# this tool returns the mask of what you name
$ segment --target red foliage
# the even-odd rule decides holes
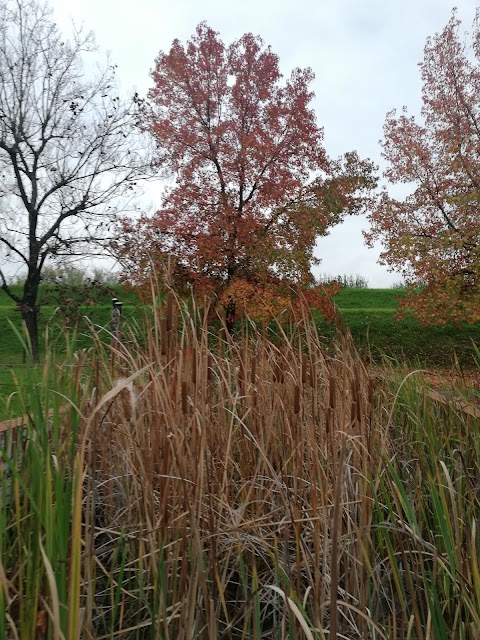
[[[248,33],[226,47],[215,31],[202,22],[185,46],[175,39],[169,52],[159,54],[152,75],[154,83],[143,109],[143,126],[156,140],[162,169],[175,175],[175,184],[165,195],[162,208],[153,217],[125,223],[123,238],[117,246],[130,278],[139,283],[144,282],[161,257],[172,256],[180,278],[197,290],[215,292],[219,300],[232,309],[247,308],[263,315],[282,307],[298,285],[308,288],[312,280],[310,269],[316,237],[341,220],[346,212],[355,213],[362,208],[376,180],[373,176],[374,166],[368,161],[361,161],[354,151],[335,163],[328,160],[322,144],[323,132],[318,126],[311,107],[313,74],[310,69],[295,69],[286,81],[282,82],[277,56],[258,38]]]
[[[414,185],[411,193],[403,199],[396,199],[384,191],[371,217],[372,229],[367,235],[369,243],[381,239],[385,248],[381,258],[384,263],[402,272],[413,287],[402,303],[404,311],[412,310],[421,321],[431,324],[452,321],[480,322],[480,245],[480,221],[479,212],[480,190],[480,43],[479,13],[474,25],[473,44],[468,47],[460,33],[460,22],[454,13],[444,30],[427,41],[421,70],[423,85],[423,106],[420,120],[406,114],[406,108],[400,116],[394,110],[388,114],[385,122],[383,148],[389,167],[385,174],[390,183]]]

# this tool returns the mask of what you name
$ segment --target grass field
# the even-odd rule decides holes
[[[356,346],[364,357],[375,362],[381,362],[385,356],[395,360],[408,362],[412,366],[432,368],[449,368],[454,365],[463,369],[470,369],[476,366],[473,342],[480,344],[480,325],[458,327],[425,327],[410,316],[399,322],[393,318],[398,304],[398,296],[402,294],[401,290],[369,289],[343,289],[336,297],[335,301],[350,330]],[[21,344],[15,332],[21,332],[21,321],[12,301],[0,289],[0,420],[18,410],[19,406],[12,384],[13,375],[21,381],[24,368]],[[92,333],[96,333],[108,343],[111,314],[111,304],[109,298],[102,304],[80,307],[76,334],[76,343],[79,348],[89,348],[92,344]],[[43,306],[41,311],[42,325],[42,342],[47,334],[49,344],[54,349],[63,348],[65,327],[60,311],[51,306]],[[117,288],[112,292],[124,302],[123,314],[124,324],[141,322],[143,314],[135,294]],[[326,323],[319,315],[316,320],[320,335],[330,344],[336,328]]]
[[[367,353],[376,361],[383,355],[431,367],[450,367],[457,360],[463,368],[475,367],[473,342],[480,344],[480,325],[425,327],[410,316],[398,322],[394,317],[402,290],[373,289],[344,289],[336,296],[335,301],[353,336],[355,343],[362,353]],[[2,364],[18,364],[21,351],[8,322],[12,322],[20,328],[19,316],[15,312],[13,302],[0,290],[0,356]],[[110,320],[110,300],[105,300],[105,304],[80,308],[79,332],[90,336],[90,329],[86,317],[97,327],[108,327]],[[124,303],[124,318],[140,320],[139,305],[135,294],[116,289],[115,293]],[[54,314],[54,307],[42,307],[43,326],[50,326],[50,339],[58,338],[61,313]],[[320,316],[316,318],[321,334],[328,338],[333,335],[334,327],[326,323]],[[85,337],[81,346],[88,346],[90,337]]]
[[[480,325],[464,325],[458,328],[452,325],[427,327],[418,322],[411,316],[399,321],[393,317],[398,306],[398,297],[402,295],[402,290],[365,289],[344,289],[337,295],[336,302],[347,323],[356,344],[362,353],[370,353],[374,360],[378,361],[379,357],[386,354],[394,359],[429,367],[450,367],[455,362],[466,368],[476,367],[473,342],[480,344]]]
[[[367,289],[344,289],[336,296],[336,303],[351,332],[357,347],[363,355],[367,355],[374,361],[379,362],[386,356],[416,366],[431,368],[448,368],[453,365],[468,369],[476,367],[474,343],[480,344],[480,325],[464,325],[459,327],[451,325],[427,327],[416,321],[411,315],[400,321],[393,319],[403,290]],[[322,334],[331,335],[333,330],[320,318],[316,319]]]
[[[115,354],[115,366],[100,340],[91,340],[88,352],[56,341],[63,358],[47,353],[43,367],[29,370],[18,393],[19,403],[31,415],[24,431],[18,430],[5,438],[0,469],[0,638],[36,639],[149,640],[250,640],[477,640],[480,636],[480,419],[480,408],[471,392],[451,387],[445,395],[434,394],[421,377],[398,364],[367,368],[347,335],[337,337],[327,350],[306,310],[302,320],[273,336],[251,332],[231,342],[208,332],[208,324],[167,308],[149,316],[140,332],[125,330],[125,342]]]

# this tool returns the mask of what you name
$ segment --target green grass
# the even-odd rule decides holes
[[[386,310],[349,309],[342,312],[357,346],[363,354],[368,354],[376,361],[380,361],[384,355],[403,361],[429,368],[442,367],[450,367],[457,361],[463,368],[469,369],[475,366],[475,355],[472,343],[480,344],[480,326],[465,325],[458,327],[448,325],[444,326],[426,327],[410,316],[400,321],[394,320],[391,312]]]
[[[480,325],[425,327],[410,316],[399,322],[393,318],[398,305],[398,297],[404,294],[402,290],[375,289],[342,289],[335,298],[335,302],[348,325],[357,346],[364,353],[368,353],[375,359],[380,359],[382,354],[431,367],[449,367],[456,359],[465,369],[475,366],[472,341],[480,344]],[[21,350],[10,326],[11,321],[19,330],[21,322],[12,301],[0,289],[0,355],[1,365],[11,366],[22,362]],[[106,299],[104,304],[80,308],[78,328],[81,346],[85,348],[91,344],[89,320],[106,336],[109,328],[111,309],[110,300]],[[61,337],[64,328],[60,311],[46,305],[41,311],[42,327],[49,326],[50,340],[54,341]],[[117,287],[113,291],[124,303],[123,313],[125,320],[139,321],[138,300],[133,292]],[[333,334],[333,329],[319,316],[317,322],[321,333],[329,339]]]
[[[427,327],[409,316],[400,321],[393,318],[398,305],[398,298],[403,295],[403,290],[365,289],[344,289],[336,296],[335,300],[352,334],[355,344],[363,354],[368,354],[376,361],[381,361],[384,355],[416,365],[431,367],[451,367],[455,362],[464,368],[475,368],[475,354],[473,343],[480,344],[480,325],[469,325],[455,326],[451,325]],[[327,335],[331,334],[331,329],[321,318],[317,318],[320,330]]]
[[[28,365],[22,366],[8,367],[4,366],[0,367],[0,420],[16,417],[23,414],[24,404],[19,394],[19,390],[29,388],[31,383],[27,378],[27,373],[32,369],[39,382],[41,381],[41,370],[34,368],[33,369]]]
[[[362,308],[367,309],[380,309],[394,312],[398,306],[398,297],[404,295],[403,290],[385,289],[367,289],[343,288],[334,298],[335,302],[342,311],[352,309]]]

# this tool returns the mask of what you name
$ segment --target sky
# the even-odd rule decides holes
[[[113,63],[117,64],[121,90],[127,95],[134,91],[144,96],[152,84],[150,73],[159,50],[168,51],[175,37],[184,42],[193,34],[198,22],[206,21],[227,44],[248,32],[261,36],[279,57],[281,73],[287,77],[294,67],[311,67],[315,74],[313,107],[319,124],[324,127],[324,142],[327,153],[333,158],[355,148],[361,157],[369,157],[379,165],[380,173],[385,169],[380,144],[386,113],[394,108],[401,109],[405,104],[413,115],[421,108],[421,86],[418,64],[422,59],[426,39],[442,29],[448,21],[455,5],[465,29],[470,31],[479,0],[331,0],[143,0],[50,0],[55,20],[66,33],[71,32],[72,22],[94,32],[100,49],[104,53],[109,52]],[[316,254],[323,262],[313,271],[318,275],[361,274],[372,287],[387,287],[402,280],[399,274],[390,273],[377,262],[381,247],[367,249],[361,231],[369,227],[365,216],[356,216],[335,227],[327,237],[318,239]],[[150,187],[144,198],[145,208],[153,213],[160,205],[161,183]]]

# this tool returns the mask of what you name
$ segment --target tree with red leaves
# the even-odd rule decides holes
[[[410,185],[411,193],[401,200],[393,197],[384,190],[370,218],[372,227],[366,235],[369,242],[381,239],[385,248],[380,259],[393,269],[401,271],[411,286],[402,302],[402,311],[412,310],[421,321],[428,324],[440,324],[452,321],[480,322],[480,217],[479,213],[480,191],[480,41],[479,12],[476,17],[471,45],[467,45],[460,32],[460,22],[454,12],[445,29],[427,41],[421,71],[423,86],[421,119],[408,115],[405,109],[399,116],[394,110],[387,115],[384,131],[383,151],[389,165],[385,175],[392,185]]]
[[[228,326],[231,331],[240,306],[246,306],[249,311],[277,307],[291,296],[292,287],[300,286],[311,293],[313,252],[316,237],[341,220],[345,214],[360,211],[376,182],[372,163],[360,160],[355,152],[336,162],[329,161],[322,144],[323,132],[318,126],[311,106],[313,72],[296,68],[283,84],[277,57],[259,38],[247,33],[227,48],[214,30],[202,22],[185,46],[175,39],[169,52],[159,54],[152,75],[154,84],[143,107],[143,125],[155,138],[163,168],[169,168],[176,182],[165,195],[162,208],[153,217],[124,223],[123,236],[118,245],[130,279],[137,283],[145,281],[159,256],[172,256],[178,270],[196,290],[214,291],[225,308]]]

